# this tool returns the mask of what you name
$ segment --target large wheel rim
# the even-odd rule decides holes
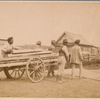
[[[6,69],[5,73],[7,77],[15,79],[17,79],[21,78],[25,71],[25,68],[18,66],[20,67],[12,67],[6,68]]]
[[[35,83],[38,82],[42,81],[43,77],[44,79],[45,71],[45,67],[43,62],[42,59],[41,59],[38,57],[34,58],[31,58],[33,59],[29,60],[26,66],[26,71],[27,75],[30,80],[31,81]]]

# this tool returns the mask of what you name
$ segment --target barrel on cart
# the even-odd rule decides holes
[[[45,73],[45,68],[48,66],[53,65],[57,65],[57,62],[58,58],[57,54],[53,53],[50,51],[19,51],[21,52],[12,53],[14,54],[9,54],[9,57],[7,58],[3,58],[5,59],[0,60],[0,71],[4,71],[4,72],[8,79],[9,78],[18,79],[22,77],[25,71],[26,71],[26,73],[30,81],[35,82],[39,82],[43,80]]]

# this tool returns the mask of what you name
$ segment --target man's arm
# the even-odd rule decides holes
[[[2,46],[4,47],[1,48],[1,51],[5,52],[6,54],[7,50],[7,45],[6,44]]]
[[[79,49],[79,53],[81,61],[83,60],[83,57],[80,46]]]
[[[13,49],[16,50],[21,50],[22,48],[17,46],[13,46]]]
[[[62,49],[64,53],[67,60],[68,62],[69,60],[69,55],[68,50],[66,46],[65,45]]]

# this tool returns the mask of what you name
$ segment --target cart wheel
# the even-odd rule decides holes
[[[29,60],[26,66],[26,73],[28,77],[30,80],[31,81],[35,83],[38,82],[42,81],[43,77],[44,79],[45,71],[45,67],[43,62],[42,59],[41,59],[38,57],[34,58],[33,58]]]
[[[25,71],[25,68],[21,67],[15,67],[17,68],[13,67],[8,67],[10,68],[6,67],[8,68],[4,68],[4,72],[7,78],[10,78],[17,79],[21,78]]]
[[[3,69],[4,68],[0,68],[0,73]]]

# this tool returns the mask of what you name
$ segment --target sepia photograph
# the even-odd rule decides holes
[[[35,1],[0,1],[0,100],[5,99],[7,100],[11,98],[18,99],[18,100],[24,98],[24,100],[28,99],[33,100],[38,100],[43,98],[50,99],[55,98],[53,99],[58,99],[65,98],[63,99],[74,98],[100,98],[100,2],[94,1]]]

